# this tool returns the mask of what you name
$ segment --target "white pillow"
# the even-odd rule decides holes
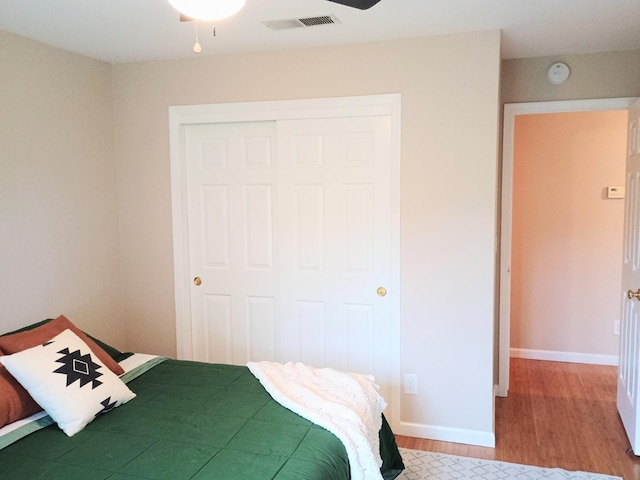
[[[0,360],[7,369],[51,417],[67,435],[71,436],[80,431],[98,415],[109,411],[135,397],[134,393],[92,353],[86,343],[70,330],[65,330],[44,344],[10,355],[0,356]]]

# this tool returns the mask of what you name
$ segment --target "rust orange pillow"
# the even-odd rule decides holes
[[[4,366],[0,364],[0,428],[6,425],[27,417],[38,412],[42,409],[33,399],[29,394],[12,375],[8,372]]]
[[[49,322],[34,329],[0,337],[0,351],[7,355],[17,353],[32,347],[43,344],[67,329],[72,331],[86,343],[94,354],[101,360],[104,365],[117,375],[122,375],[124,371],[121,366],[98,345],[62,314],[59,317]]]

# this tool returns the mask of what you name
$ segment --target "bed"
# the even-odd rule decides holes
[[[183,479],[278,480],[338,480],[351,478],[349,459],[344,446],[338,437],[277,403],[246,366],[211,364],[121,352],[88,335],[87,345],[91,342],[125,371],[120,377],[135,396],[117,407],[98,415],[70,437],[43,411],[0,428],[0,478],[39,479],[154,479],[179,480]],[[397,477],[404,467],[389,425],[382,415],[382,426],[379,432],[382,479],[389,480]],[[8,348],[0,335],[1,358],[17,357],[22,346]],[[27,332],[51,325],[55,321],[40,322],[17,333]],[[107,383],[104,375],[93,381]]]

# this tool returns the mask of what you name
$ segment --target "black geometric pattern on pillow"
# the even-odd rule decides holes
[[[91,382],[93,390],[103,383],[96,379],[104,374],[96,370],[103,367],[92,361],[90,353],[82,356],[79,349],[70,353],[68,348],[64,348],[56,353],[64,355],[55,362],[64,364],[57,369],[52,373],[59,373],[67,376],[66,383],[67,388],[77,380],[80,381],[80,388]]]
[[[103,409],[96,414],[95,417],[99,417],[98,416],[109,412],[115,408],[117,404],[117,401],[113,402],[111,402],[111,397],[109,397],[101,402],[100,402],[103,407]]]

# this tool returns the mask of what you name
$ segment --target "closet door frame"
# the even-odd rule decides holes
[[[392,258],[391,291],[400,292],[400,168],[401,94],[385,94],[367,96],[237,103],[176,106],[169,106],[170,165],[171,176],[174,259],[174,276],[177,354],[178,359],[192,359],[191,302],[191,285],[189,255],[187,190],[187,175],[185,151],[185,126],[196,124],[290,120],[389,115],[391,119],[391,155],[392,173],[391,186],[392,235],[391,244]],[[400,295],[392,295],[393,337],[389,339],[389,345],[394,349],[392,369],[395,373],[394,377],[399,379],[400,335]],[[399,424],[400,413],[398,408],[393,408],[393,418],[388,419],[392,427]],[[400,407],[400,391],[398,386],[394,391],[390,403]]]

